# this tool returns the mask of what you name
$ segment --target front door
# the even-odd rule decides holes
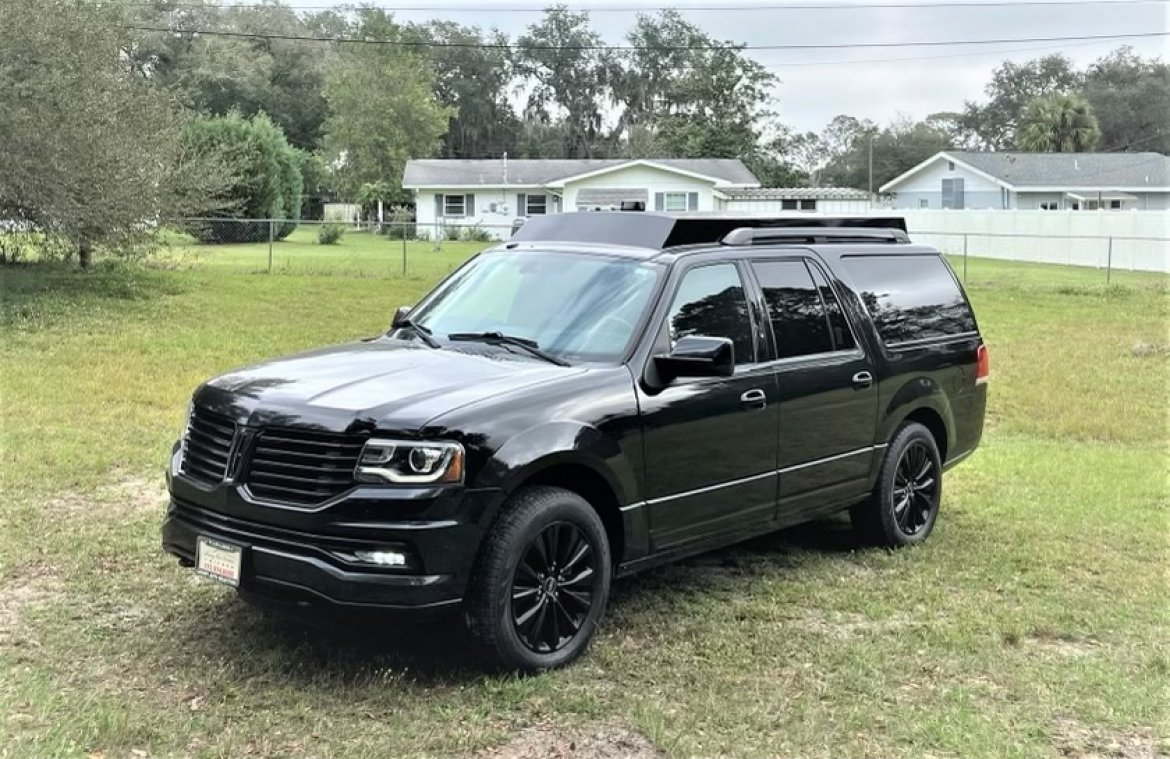
[[[765,346],[762,318],[749,303],[737,264],[730,262],[697,265],[681,275],[660,333],[659,352],[663,352],[680,337],[690,335],[727,337],[733,341],[736,365],[733,377],[678,378],[662,391],[651,394],[639,389],[645,448],[645,488],[653,551],[673,547],[719,533],[735,531],[773,518],[776,500],[776,448],[778,428],[777,386],[772,366],[758,361]]]
[[[861,349],[823,269],[812,259],[793,258],[755,262],[751,265],[767,305],[778,359],[775,365],[780,397],[778,421],[779,519],[785,523],[794,523],[865,493],[873,459],[877,409],[877,390],[871,362]]]

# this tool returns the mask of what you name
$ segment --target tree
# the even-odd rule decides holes
[[[125,52],[135,69],[148,79],[177,93],[191,109],[220,116],[236,110],[246,116],[264,112],[279,126],[294,146],[312,150],[320,137],[326,106],[322,91],[324,75],[321,43],[288,39],[206,36],[195,33],[201,29],[223,29],[238,33],[264,35],[304,36],[309,29],[292,8],[277,4],[219,6],[211,4],[189,3],[177,5],[162,3],[133,5],[138,26],[177,28],[181,32],[142,32]]]
[[[113,253],[124,253],[151,236],[153,230],[196,209],[216,205],[230,178],[215,154],[195,154],[181,139],[187,116],[165,91],[150,86],[132,71],[121,51],[132,45],[120,7],[55,0],[6,0],[0,4],[0,135],[0,218],[21,221],[70,241],[76,248],[81,267],[89,267],[94,249],[101,246]]]
[[[672,9],[653,16],[640,13],[627,39],[632,49],[623,56],[612,78],[614,98],[623,106],[615,137],[628,142],[651,135],[661,154],[676,157],[739,157],[755,163],[761,171],[789,176],[791,172],[774,150],[774,139],[762,146],[762,132],[772,116],[766,110],[775,76],[743,53],[743,46],[713,39]]]
[[[601,134],[603,102],[609,90],[609,81],[613,73],[613,58],[604,50],[596,49],[602,45],[601,37],[590,28],[588,13],[572,13],[563,5],[549,7],[541,21],[531,25],[517,41],[516,68],[519,74],[532,80],[532,89],[527,101],[526,118],[545,124],[559,123],[562,128],[563,149],[560,158],[595,158]]]
[[[1027,105],[1015,142],[1020,149],[1041,152],[1087,152],[1095,147],[1101,135],[1097,120],[1089,103],[1082,96],[1066,93],[1054,93],[1036,98]]]
[[[1131,47],[1122,47],[1090,65],[1085,73],[1082,93],[1091,105],[1100,127],[1101,135],[1099,150],[1147,150],[1170,154],[1170,127],[1167,116],[1170,112],[1170,65],[1158,59],[1145,59],[1135,54]]]
[[[235,180],[225,195],[232,200],[231,210],[219,215],[247,221],[200,222],[192,229],[204,242],[243,242],[267,239],[269,232],[268,223],[260,220],[279,219],[286,221],[275,231],[278,238],[286,237],[295,227],[300,215],[302,189],[301,152],[290,146],[281,130],[263,113],[247,118],[234,111],[225,116],[205,117],[188,124],[184,139],[193,153],[218,153],[232,170]]]
[[[826,143],[833,145],[836,152],[822,171],[822,179],[827,184],[866,189],[870,189],[870,151],[872,142],[872,187],[875,192],[880,186],[938,152],[952,147],[948,134],[928,121],[917,122],[904,117],[881,129],[868,122],[839,116],[832,122],[823,139]]]
[[[422,41],[438,42],[443,44],[428,48],[431,66],[435,73],[434,92],[439,102],[454,109],[439,151],[440,156],[452,158],[495,158],[505,152],[515,155],[520,124],[508,97],[508,92],[513,80],[513,65],[506,35],[496,30],[485,33],[481,29],[447,21],[434,21],[409,28]]]
[[[393,44],[347,44],[328,62],[324,93],[330,110],[324,126],[323,154],[336,175],[338,189],[347,198],[354,199],[363,185],[390,181],[399,193],[406,159],[433,156],[456,110],[437,101],[434,94],[434,75],[426,58],[407,47]],[[360,10],[348,36],[369,40],[404,41],[404,30],[382,11],[366,8]]]
[[[1055,92],[1065,92],[1078,89],[1082,77],[1076,72],[1070,59],[1063,55],[1054,54],[1019,64],[1008,60],[994,70],[985,91],[989,99],[984,105],[969,102],[965,104],[961,127],[977,136],[982,148],[1003,149],[1011,147],[1025,109],[1030,102],[1037,97]]]

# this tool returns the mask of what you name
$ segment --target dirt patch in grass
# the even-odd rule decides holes
[[[1088,638],[1082,638],[1069,633],[1042,627],[1033,629],[1022,636],[1016,633],[1008,633],[1004,635],[1004,642],[1011,646],[1021,646],[1066,657],[1080,657],[1092,655],[1102,649],[1101,642]]]
[[[503,745],[482,751],[476,754],[477,759],[661,759],[666,755],[654,747],[645,736],[626,728],[610,725],[593,725],[574,732],[566,732],[548,725],[537,725],[524,730],[516,737]]]
[[[0,643],[10,643],[17,637],[20,622],[25,612],[30,608],[52,602],[62,595],[61,581],[53,567],[45,563],[35,562],[16,567],[14,573],[0,585]]]
[[[923,626],[924,622],[912,619],[905,615],[896,615],[883,619],[872,619],[861,614],[848,612],[827,612],[814,609],[802,610],[798,615],[784,618],[779,622],[782,626],[802,632],[837,640],[855,639],[871,635],[901,632],[909,628]]]
[[[111,484],[102,487],[92,494],[69,492],[58,494],[46,503],[45,508],[55,513],[62,512],[79,513],[87,515],[130,516],[148,513],[157,513],[168,497],[165,482],[161,476],[152,478],[128,475],[121,473],[112,478]]]
[[[1135,729],[1116,732],[1089,728],[1073,720],[1063,719],[1056,723],[1053,730],[1054,746],[1062,755],[1071,759],[1158,759],[1169,756],[1166,744],[1160,745],[1149,730]]]
[[[1131,350],[1131,354],[1136,357],[1155,357],[1170,356],[1170,342],[1154,341],[1156,342],[1136,341]]]

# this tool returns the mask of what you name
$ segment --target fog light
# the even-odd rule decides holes
[[[355,551],[353,555],[356,560],[363,563],[373,564],[383,566],[406,566],[407,562],[406,555],[401,552],[389,550],[376,550],[372,551]]]

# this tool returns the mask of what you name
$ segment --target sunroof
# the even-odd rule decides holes
[[[905,219],[899,216],[823,216],[808,214],[781,216],[746,216],[707,214],[672,216],[655,213],[629,212],[572,212],[532,217],[511,238],[515,241],[581,242],[631,246],[655,249],[692,244],[716,243],[733,230],[745,227],[840,227],[906,229]]]

